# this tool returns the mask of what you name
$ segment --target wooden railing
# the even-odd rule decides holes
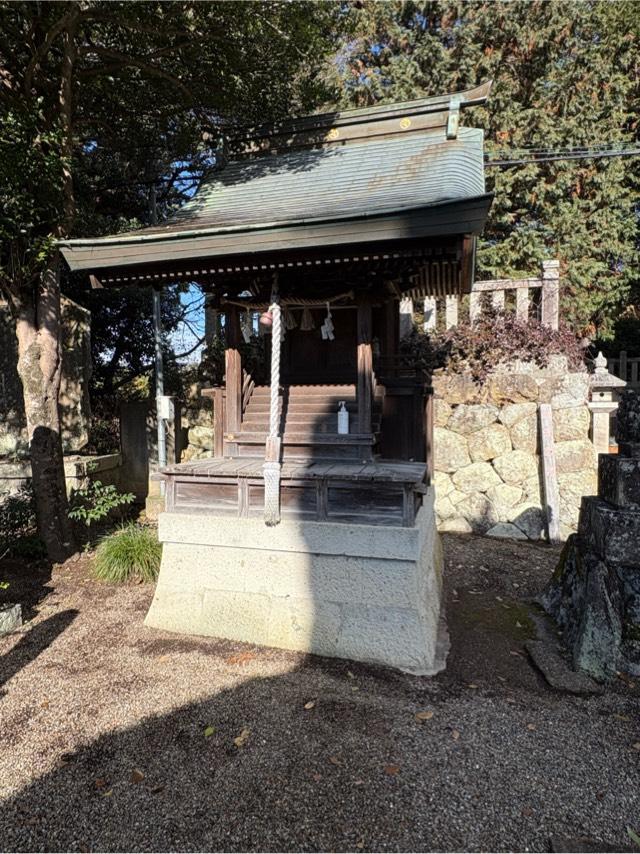
[[[617,357],[607,358],[607,370],[614,375],[627,382],[627,388],[634,389],[640,389],[640,357],[628,357],[627,351],[620,351]]]
[[[255,383],[250,373],[243,370],[242,397],[242,412],[243,416],[247,407],[254,389],[255,387]]]
[[[548,261],[543,262],[541,276],[518,279],[503,279],[479,281],[474,283],[469,298],[469,317],[472,323],[481,316],[484,302],[488,297],[493,308],[499,311],[505,310],[509,294],[514,293],[514,309],[517,317],[526,320],[530,317],[533,294],[539,290],[539,315],[541,322],[553,329],[557,329],[559,324],[559,261]],[[424,331],[436,329],[440,312],[444,309],[444,325],[447,329],[457,325],[459,321],[460,296],[428,297],[424,299]]]
[[[211,398],[213,402],[213,421],[214,437],[213,456],[217,458],[224,456],[224,436],[226,429],[226,388],[222,385],[204,389],[203,388],[201,393],[203,397]]]

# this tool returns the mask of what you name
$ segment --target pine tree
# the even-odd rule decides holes
[[[521,147],[560,148],[630,142],[638,139],[640,36],[637,8],[633,2],[464,2],[365,2],[357,3],[350,13],[357,36],[344,41],[331,72],[341,106],[395,101],[467,88],[489,79],[495,81],[488,104],[467,114],[466,122],[485,129],[487,155],[510,157]],[[477,273],[482,278],[532,274],[544,258],[557,257],[561,260],[563,315],[580,332],[607,337],[612,333],[614,321],[637,286],[640,157],[559,161],[487,169],[488,188],[495,193],[491,214],[479,247]]]

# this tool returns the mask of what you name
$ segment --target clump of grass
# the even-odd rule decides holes
[[[162,549],[154,530],[134,523],[131,523],[122,527],[115,532],[102,538],[96,550],[93,572],[96,577],[105,581],[119,583],[131,580],[155,581],[159,571]]]

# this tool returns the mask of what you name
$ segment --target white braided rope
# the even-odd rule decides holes
[[[279,439],[278,430],[280,417],[279,406],[280,366],[281,338],[282,329],[281,320],[281,310],[278,302],[275,298],[270,308],[272,319],[271,383],[270,392],[270,412],[269,435],[267,441],[267,449],[279,448]],[[278,524],[280,520],[280,464],[279,460],[268,459],[269,453],[263,467],[264,489],[264,523],[270,526]]]
[[[272,316],[272,341],[271,364],[270,412],[270,423],[269,436],[276,439],[278,435],[279,415],[279,394],[280,372],[281,338],[282,333],[281,314],[281,309],[279,304],[275,300],[270,307],[270,311]]]

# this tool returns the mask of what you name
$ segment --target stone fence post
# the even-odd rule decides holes
[[[560,262],[557,260],[548,260],[542,262],[541,322],[552,329],[557,330],[559,325],[559,308]]]
[[[413,315],[414,307],[412,298],[406,296],[401,299],[399,307],[399,335],[401,339],[405,338],[410,335],[413,328]]]
[[[602,454],[609,453],[611,416],[617,411],[619,403],[619,393],[626,385],[625,381],[614,375],[607,370],[607,359],[600,351],[594,362],[595,370],[590,377],[590,400],[588,405],[591,412],[592,423],[591,432],[591,438],[597,453]]]

